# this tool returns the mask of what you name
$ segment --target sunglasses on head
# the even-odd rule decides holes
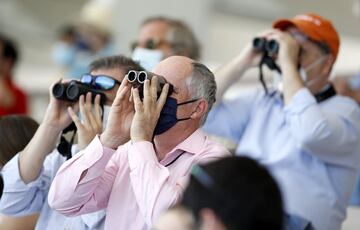
[[[80,82],[84,84],[91,85],[94,89],[105,90],[110,90],[114,88],[116,84],[121,84],[121,82],[109,76],[105,75],[93,75],[86,73],[88,74],[85,74],[81,77]]]

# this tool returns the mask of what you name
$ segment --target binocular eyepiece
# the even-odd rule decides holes
[[[158,99],[162,91],[162,89],[167,82],[165,78],[159,75],[157,75],[153,73],[145,71],[139,71],[131,70],[126,74],[126,79],[131,83],[134,88],[138,88],[139,92],[140,98],[143,99],[143,86],[146,79],[151,80],[156,75],[158,79],[157,92]],[[172,94],[173,90],[173,85],[169,84],[168,96]]]
[[[53,96],[57,99],[73,102],[79,101],[78,100],[81,95],[85,95],[89,92],[93,93],[92,94],[92,102],[94,102],[96,95],[100,94],[100,105],[104,105],[104,104],[106,100],[106,95],[102,92],[94,89],[90,86],[77,81],[69,81],[71,82],[63,83],[59,83],[55,84],[52,90],[52,92]]]
[[[266,38],[262,37],[257,37],[253,39],[253,48],[259,51],[266,53],[271,56],[275,55],[278,53],[279,47],[279,43],[275,40],[274,39],[268,40]]]

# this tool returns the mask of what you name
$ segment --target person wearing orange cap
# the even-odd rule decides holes
[[[250,42],[236,58],[215,72],[218,87],[217,104],[210,114],[203,128],[207,133],[229,139],[238,143],[236,154],[250,156],[266,166],[278,182],[282,191],[288,229],[300,229],[339,230],[346,215],[346,209],[360,163],[360,110],[355,101],[349,98],[337,95],[329,80],[330,73],[338,53],[340,42],[339,35],[330,21],[316,14],[302,14],[290,19],[282,19],[275,22],[272,29],[259,35],[267,41],[274,40],[278,47],[277,52],[270,59],[267,52],[256,50]],[[277,78],[271,88],[253,90],[233,100],[224,100],[223,96],[226,90],[249,69],[261,65],[265,60],[273,62]]]

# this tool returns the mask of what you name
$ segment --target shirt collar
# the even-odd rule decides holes
[[[170,153],[175,151],[178,150],[186,151],[187,152],[193,154],[199,153],[203,147],[205,142],[206,138],[205,134],[199,129],[198,129],[194,132],[182,142],[175,147]]]

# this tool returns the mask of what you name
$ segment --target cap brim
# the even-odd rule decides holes
[[[275,21],[272,26],[273,28],[277,29],[284,30],[289,27],[292,26],[293,26],[297,27],[295,23],[292,21],[288,19],[281,19],[276,21]]]

